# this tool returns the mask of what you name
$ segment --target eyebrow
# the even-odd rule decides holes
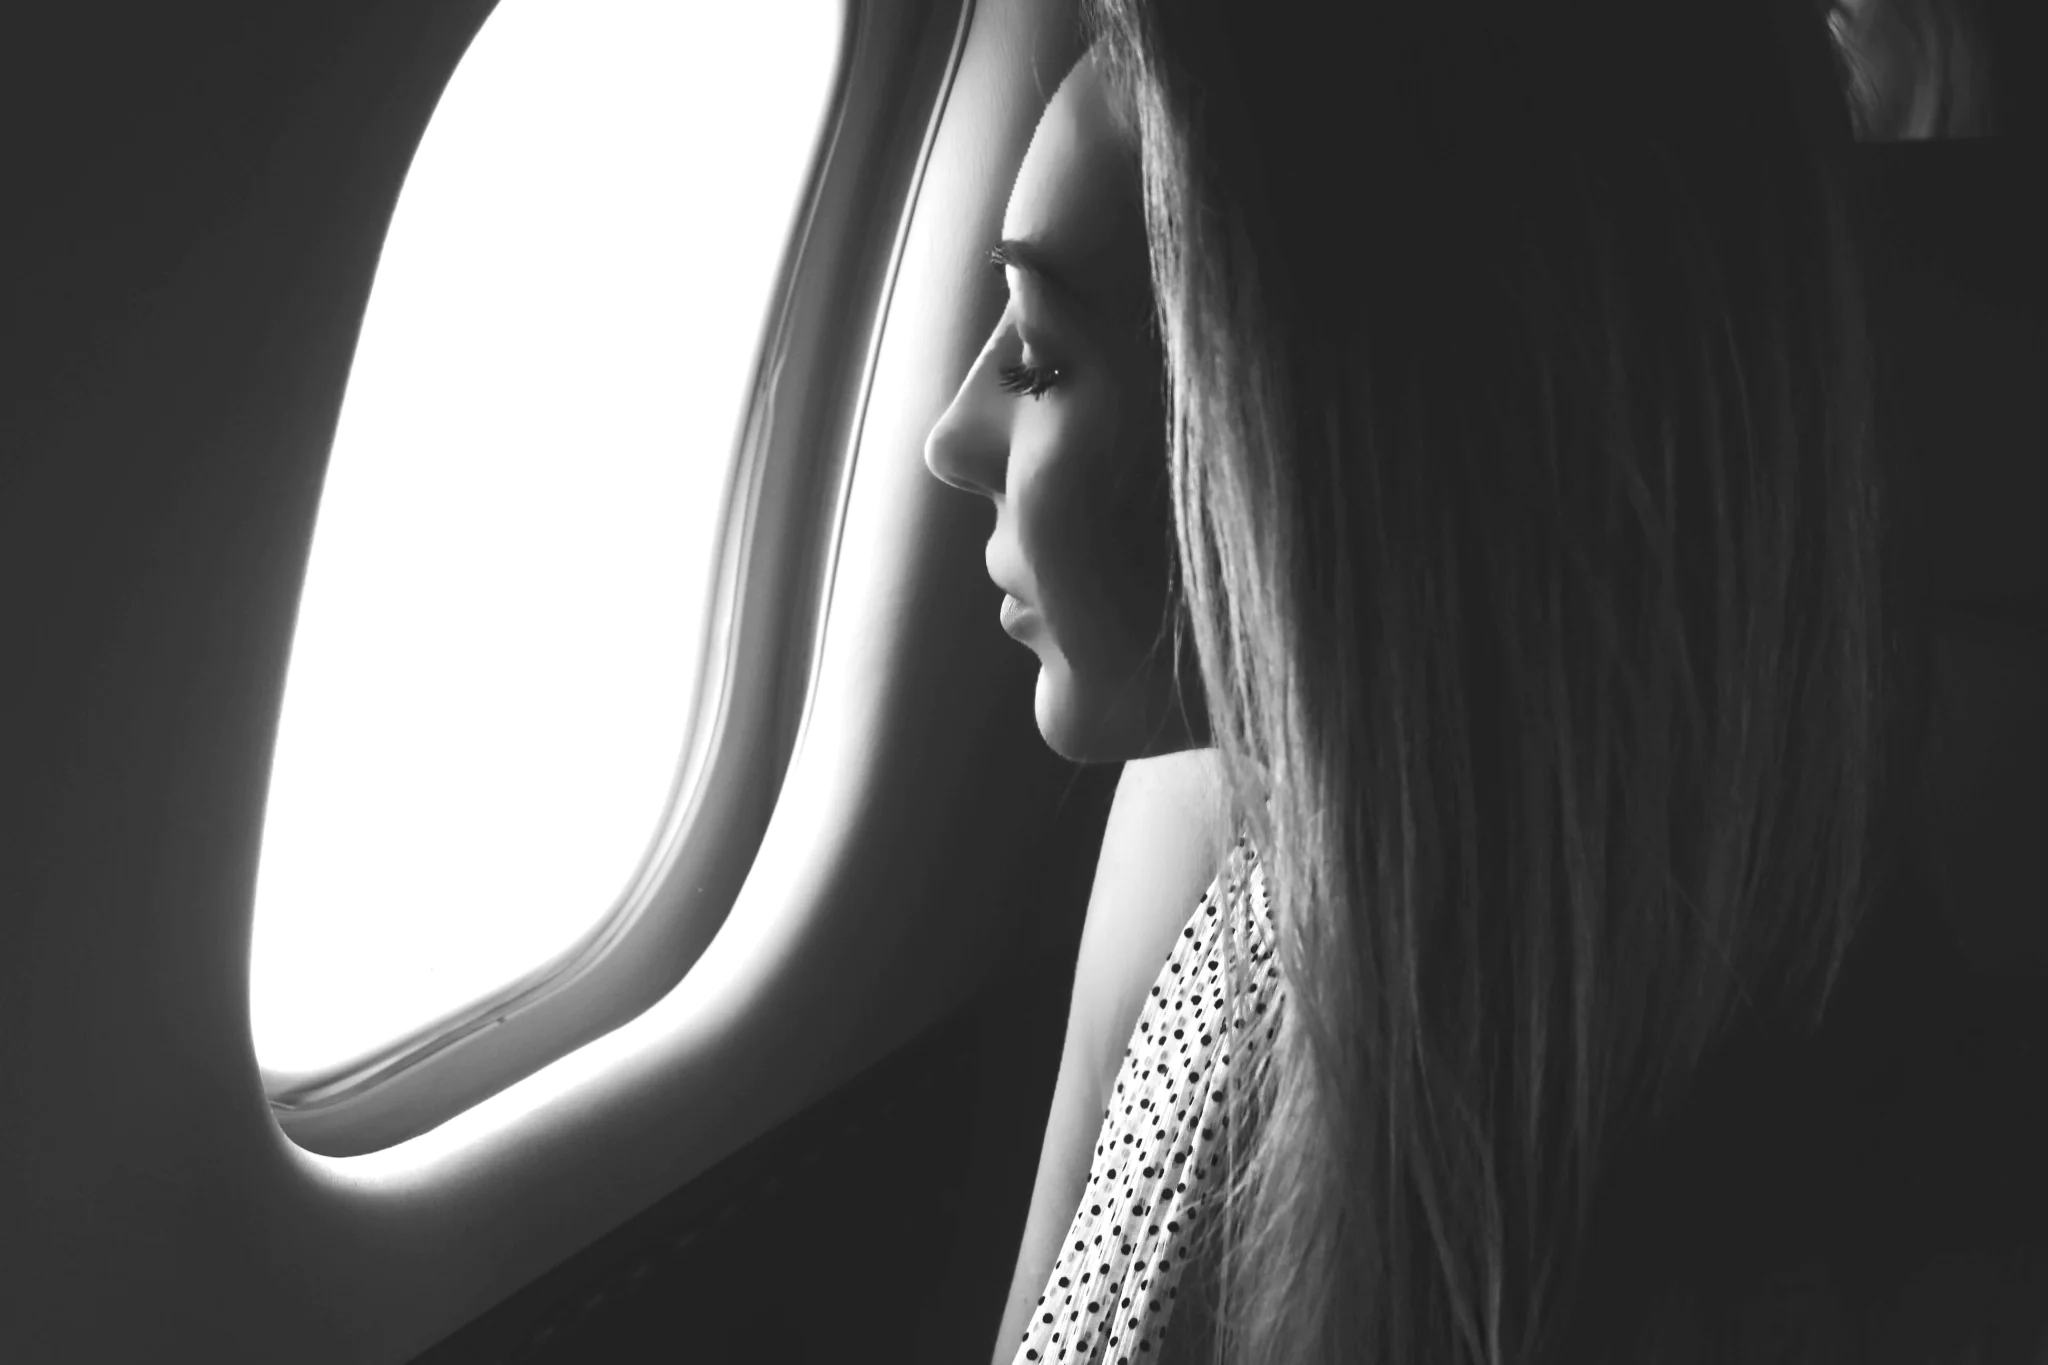
[[[1085,311],[1088,307],[1086,297],[1066,275],[1049,262],[1042,247],[1025,240],[1005,238],[989,252],[989,264],[998,271],[1014,268],[1032,275],[1050,287],[1070,304]]]

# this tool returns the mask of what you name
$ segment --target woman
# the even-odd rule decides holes
[[[986,567],[1005,594],[1002,625],[1041,660],[1034,707],[1042,736],[1056,752],[1081,763],[1157,759],[1122,776],[1081,945],[1067,1047],[997,1359],[1145,1357],[1161,1344],[1193,1223],[1223,1135],[1204,1080],[1225,1066],[1233,1037],[1211,1019],[1228,941],[1268,945],[1255,856],[1241,848],[1212,882],[1234,820],[1209,801],[1221,792],[1213,764],[1199,762],[1208,728],[1189,653],[1174,604],[1173,524],[1166,480],[1161,359],[1153,320],[1135,144],[1116,120],[1095,62],[1083,57],[1049,102],[1016,179],[993,260],[1010,293],[1005,311],[926,445],[927,464],[941,480],[988,498],[997,511]],[[1267,970],[1242,1014],[1256,1019]]]
[[[1840,95],[1817,12],[1763,1],[1417,5],[1098,0],[1091,11],[1113,95],[1062,86],[1039,138],[1100,168],[1088,204],[1122,203],[1112,131],[1138,150],[1168,389],[1171,518],[1204,700],[1187,706],[1147,634],[1176,561],[1117,560],[1109,527],[1154,456],[1123,422],[1149,389],[1140,302],[1113,279],[1123,226],[1073,234],[1070,265],[1122,299],[1130,351],[1071,349],[1033,270],[1011,270],[1012,306],[932,443],[933,470],[997,501],[990,573],[1030,608],[1004,619],[1043,660],[1037,714],[1049,743],[1072,758],[1121,758],[1214,739],[1254,847],[1205,898],[1155,991],[1183,968],[1213,969],[1221,1017],[1175,1105],[1111,1102],[1087,1193],[1017,1359],[1223,1358],[1239,1362],[1698,1359],[1711,1341],[1743,1359],[1771,1273],[1832,1264],[1819,1214],[1802,1223],[1792,1195],[1825,1184],[1827,1118],[1804,1097],[1855,1086],[1815,1034],[1902,817],[1891,775],[1914,738],[1914,677],[1880,550],[1885,506]],[[1798,1313],[1810,1334],[1841,1319],[1844,1293],[1825,1273]],[[1159,994],[1146,1004],[1120,1086],[1162,1048]],[[1222,1170],[1227,1200],[1177,1177]],[[1030,220],[1028,156],[1010,219]]]
[[[1236,1101],[1255,1122],[1215,1245],[1224,1358],[1245,1363],[1748,1359],[1804,1333],[1803,1359],[1853,1351],[1853,1280],[1841,1251],[1854,1201],[1836,1198],[1829,1124],[1854,1111],[1863,1072],[1815,1029],[1903,827],[1901,759],[1915,743],[1917,667],[1883,555],[1886,507],[1848,160],[1851,133],[1817,10],[1762,0],[1582,0],[1556,5],[1094,0],[1092,18],[1137,130],[1168,375],[1171,478],[1208,720],[1270,878],[1285,1008],[1264,1065]]]

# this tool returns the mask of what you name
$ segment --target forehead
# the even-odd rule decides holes
[[[1030,241],[1092,293],[1119,295],[1142,283],[1145,268],[1136,160],[1119,132],[1093,59],[1085,56],[1058,88],[1040,120],[1015,181],[1004,218],[1002,237]]]

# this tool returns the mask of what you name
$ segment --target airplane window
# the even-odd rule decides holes
[[[508,985],[563,952],[614,908],[657,833],[692,720],[698,665],[713,650],[704,610],[732,456],[771,293],[837,74],[842,0],[705,5],[658,0],[503,0],[449,82],[410,167],[379,261],[337,427],[303,589],[272,771],[257,888],[250,999],[258,1059],[274,1084],[360,1059]]]

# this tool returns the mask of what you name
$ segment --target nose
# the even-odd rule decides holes
[[[1000,497],[1003,487],[1007,432],[979,392],[987,358],[984,354],[963,381],[951,404],[928,435],[923,456],[931,474],[950,486],[992,498]]]

